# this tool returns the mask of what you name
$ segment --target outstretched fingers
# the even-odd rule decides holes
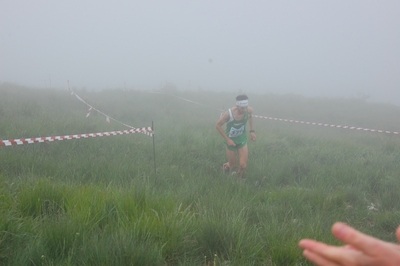
[[[313,262],[319,265],[348,265],[354,265],[360,254],[358,250],[344,246],[339,247],[328,245],[324,243],[308,239],[304,239],[299,242],[299,246],[304,249],[303,255]]]
[[[304,239],[299,242],[299,246],[304,249],[303,255],[311,261],[319,265],[327,265],[331,266],[342,265],[393,265],[397,266],[400,265],[400,245],[389,242],[385,242],[362,233],[347,225],[339,222],[334,224],[332,228],[332,232],[334,236],[345,244],[344,246],[332,246],[324,243],[309,239]],[[395,233],[400,243],[400,226]]]
[[[332,230],[333,235],[339,240],[346,244],[350,245],[356,249],[361,251],[365,254],[370,255],[375,255],[381,253],[382,249],[386,247],[385,242],[362,233],[358,231],[344,223],[338,222],[333,225]]]
[[[320,255],[307,249],[303,251],[303,256],[307,258],[309,260],[317,265],[330,266],[340,266],[340,264],[338,264],[335,262],[333,262]]]

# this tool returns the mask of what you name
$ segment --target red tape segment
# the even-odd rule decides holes
[[[152,127],[144,127],[140,128],[135,128],[127,130],[119,131],[103,132],[97,133],[79,134],[73,135],[57,136],[45,137],[31,138],[27,138],[7,140],[0,140],[0,146],[7,146],[27,144],[37,143],[44,142],[50,142],[60,140],[67,140],[85,138],[94,137],[113,136],[118,135],[138,133],[142,133],[147,135],[153,138],[153,132]]]
[[[366,128],[356,127],[350,126],[336,125],[321,123],[310,122],[294,120],[269,117],[254,115],[253,116],[253,117],[260,118],[268,119],[270,120],[287,122],[298,123],[302,124],[313,125],[329,127],[340,128],[347,129],[351,129],[361,131],[375,132],[382,133],[392,134],[399,135],[400,133],[400,132],[391,131],[383,130],[370,129]]]

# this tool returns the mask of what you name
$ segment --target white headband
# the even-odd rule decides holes
[[[248,105],[248,100],[239,100],[241,101],[236,101],[236,105],[240,107],[247,107]]]

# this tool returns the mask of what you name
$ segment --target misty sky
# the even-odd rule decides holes
[[[99,0],[95,1],[77,0],[0,0],[0,81],[38,87],[66,87],[69,79],[71,86],[92,89],[115,88],[159,89],[167,82],[172,82],[180,89],[227,90],[260,91],[268,93],[292,93],[310,96],[347,97],[370,95],[374,100],[400,102],[400,1],[396,0],[280,1],[237,1],[227,0],[177,1]]]

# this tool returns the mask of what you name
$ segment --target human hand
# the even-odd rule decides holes
[[[256,141],[256,134],[253,132],[251,132],[250,135],[252,141]]]
[[[299,242],[299,246],[304,249],[303,254],[307,259],[319,265],[337,266],[368,265],[396,266],[400,265],[400,245],[383,241],[362,233],[343,223],[338,222],[333,225],[332,230],[333,235],[339,240],[348,245],[340,246],[333,246],[320,242],[309,239],[304,239]],[[400,240],[400,226],[395,233],[399,242]]]
[[[227,145],[230,146],[234,146],[232,147],[236,146],[236,145],[232,139],[228,139],[227,141]]]

